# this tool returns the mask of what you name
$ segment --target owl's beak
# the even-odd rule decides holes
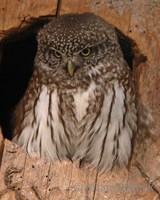
[[[75,66],[73,62],[69,60],[67,64],[67,68],[69,73],[72,78],[73,74],[74,76]]]

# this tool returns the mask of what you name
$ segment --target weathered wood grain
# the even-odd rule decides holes
[[[0,167],[1,165],[1,161],[3,152],[4,144],[4,140],[2,130],[0,126]]]
[[[140,173],[134,165],[131,166],[130,170],[116,167],[113,171],[102,174],[97,174],[96,170],[91,169],[86,166],[80,168],[77,162],[73,163],[68,161],[58,162],[53,164],[37,158],[29,158],[22,149],[13,143],[5,139],[5,146],[2,160],[2,164],[0,174],[0,198],[2,200],[15,198],[32,200],[33,199],[37,200],[66,199],[80,200],[91,199],[99,200],[100,199],[137,199],[141,197],[146,200],[152,199],[157,196],[157,195],[148,184],[144,177],[142,177]],[[151,177],[151,181],[159,176],[159,163],[160,161],[155,159],[152,163],[156,164],[156,171],[149,172],[149,162],[145,167]],[[160,183],[159,179],[154,181],[154,183],[159,190],[160,188]],[[154,152],[159,153],[156,149]]]

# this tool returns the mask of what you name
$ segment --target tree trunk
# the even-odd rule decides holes
[[[127,199],[131,200],[140,199],[148,200],[153,199],[158,199],[160,194],[160,155],[159,151],[160,141],[160,85],[160,22],[159,18],[160,8],[160,0],[153,1],[147,0],[134,0],[130,1],[104,0],[100,1],[96,0],[62,0],[60,8],[60,15],[67,13],[75,13],[92,12],[100,16],[108,22],[119,29],[125,36],[131,39],[134,45],[133,48],[135,55],[133,70],[136,80],[137,90],[140,100],[149,111],[154,121],[154,131],[145,141],[146,143],[145,152],[142,157],[133,157],[129,169],[116,167],[111,171],[99,175],[96,171],[84,166],[80,168],[77,163],[65,162],[51,164],[36,158],[31,158],[19,147],[7,139],[3,140],[2,135],[0,130],[0,151],[1,155],[0,188],[0,199],[4,200],[9,199],[39,199],[43,200],[54,199],[71,199],[76,200],[93,199],[97,200],[102,199]],[[12,34],[24,29],[33,18],[37,18],[43,16],[55,15],[57,7],[57,0],[36,0],[15,0],[9,1],[5,0],[1,0],[0,9],[0,39],[3,41]],[[142,152],[137,153],[142,155]]]

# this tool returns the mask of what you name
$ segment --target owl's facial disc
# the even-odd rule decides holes
[[[73,77],[75,73],[78,69],[81,69],[84,63],[92,53],[93,48],[91,47],[85,47],[80,50],[76,52],[72,52],[72,53],[65,51],[60,51],[60,49],[56,48],[55,48],[52,46],[49,47],[50,53],[50,57],[49,57],[51,61],[56,61],[54,62],[61,66],[61,68],[65,69],[65,71],[71,76],[69,77]]]
[[[76,66],[74,61],[73,60],[69,60],[67,63],[67,69],[71,77],[73,77],[74,74],[76,70],[77,66]],[[78,53],[77,52],[76,59],[80,54],[81,56],[82,57],[88,57],[89,56],[91,52],[91,48],[85,48],[82,50]],[[77,64],[77,61],[76,62]]]

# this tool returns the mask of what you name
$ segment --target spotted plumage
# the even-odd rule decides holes
[[[36,55],[34,72],[26,92],[18,106],[15,113],[15,118],[16,126],[13,140],[25,149],[30,156],[34,155],[53,161],[67,159],[73,160],[78,159],[89,162],[94,167],[103,171],[107,169],[111,169],[115,163],[123,164],[127,164],[131,155],[131,143],[133,135],[137,129],[137,111],[135,101],[135,94],[134,87],[130,71],[124,59],[113,27],[94,14],[87,14],[71,14],[62,16],[55,18],[45,26],[39,33],[37,38],[38,44],[38,50]]]

